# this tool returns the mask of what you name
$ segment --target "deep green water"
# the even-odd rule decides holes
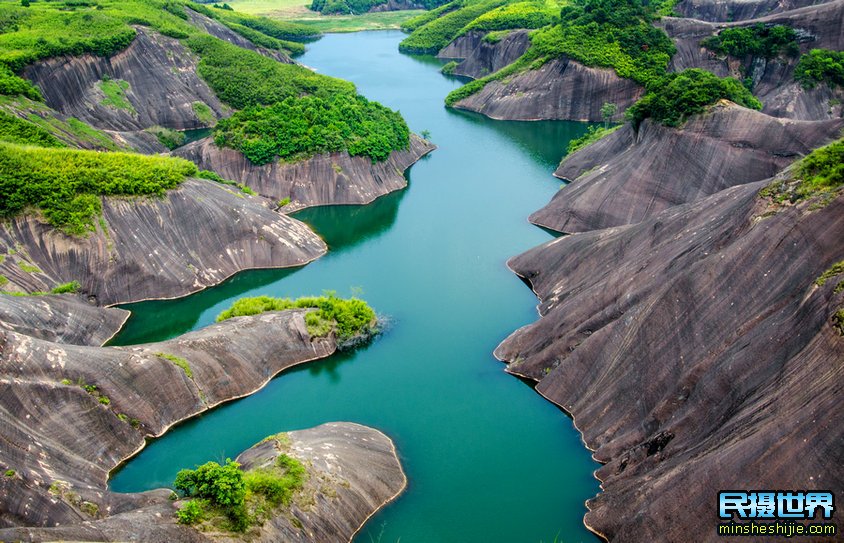
[[[414,131],[428,130],[439,149],[411,169],[408,189],[382,198],[368,206],[314,208],[297,214],[328,242],[330,253],[302,269],[245,272],[217,287],[180,300],[133,304],[133,317],[114,343],[125,344],[165,339],[208,324],[237,297],[261,294],[296,297],[332,289],[345,296],[357,292],[391,321],[387,332],[368,347],[283,373],[260,392],[185,423],[152,443],[111,479],[114,491],[137,491],[170,485],[179,468],[234,456],[267,435],[333,421],[352,421],[379,428],[394,439],[410,481],[407,493],[371,520],[358,538],[358,542],[481,542],[598,541],[582,527],[583,502],[599,490],[591,472],[596,468],[567,416],[532,390],[530,386],[507,374],[490,353],[510,332],[536,319],[536,298],[505,266],[506,259],[551,238],[549,234],[527,223],[526,216],[549,200],[561,183],[550,175],[570,139],[585,132],[584,124],[556,122],[501,122],[444,109],[443,97],[460,83],[438,73],[439,62],[398,54],[399,31],[330,35],[311,45],[300,61],[324,73],[354,81],[362,94],[401,111]]]

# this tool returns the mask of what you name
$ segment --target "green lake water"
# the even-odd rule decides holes
[[[270,434],[315,426],[326,421],[352,421],[379,428],[394,440],[410,482],[406,492],[372,519],[357,538],[357,542],[560,542],[597,541],[582,525],[584,501],[599,490],[592,473],[597,468],[566,415],[518,379],[507,374],[491,352],[510,332],[537,319],[534,294],[504,266],[508,258],[550,239],[550,234],[527,223],[526,216],[546,203],[561,186],[551,175],[570,139],[585,132],[586,124],[559,122],[501,122],[443,108],[443,97],[461,83],[438,73],[441,62],[398,54],[399,31],[329,35],[310,45],[300,61],[324,73],[353,81],[364,95],[402,112],[414,132],[428,131],[439,148],[408,171],[409,189],[386,196],[369,205],[314,208],[296,214],[324,237],[330,248],[328,255],[301,269],[245,271],[219,286],[182,299],[129,305],[134,314],[113,345],[162,340],[207,325],[237,297],[263,294],[296,297],[334,289],[340,296],[358,293],[390,322],[385,333],[364,349],[340,354],[281,374],[257,394],[222,406],[173,429],[116,472],[110,483],[114,491],[138,491],[171,485],[178,469],[233,456]]]

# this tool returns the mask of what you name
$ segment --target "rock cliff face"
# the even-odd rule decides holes
[[[820,287],[813,282],[844,255],[844,194],[818,210],[812,201],[779,209],[757,196],[765,181],[730,188],[694,203],[672,208],[635,225],[562,237],[510,260],[510,267],[529,282],[540,299],[540,320],[515,332],[500,345],[495,355],[510,363],[507,371],[537,381],[538,392],[571,413],[587,445],[604,466],[595,473],[602,482],[602,493],[587,503],[586,525],[609,541],[686,541],[717,541],[717,492],[726,489],[844,489],[843,450],[844,339],[830,319],[844,304],[844,292],[833,293],[840,276]],[[838,510],[834,523],[844,519]]]
[[[588,121],[602,121],[601,106],[606,102],[616,103],[618,110],[617,119],[622,119],[624,110],[635,102],[642,94],[643,88],[631,80],[621,78],[611,69],[586,67],[574,61],[564,58],[550,61],[537,70],[530,70],[514,76],[505,82],[495,81],[488,84],[480,91],[456,103],[453,107],[477,112],[494,119],[527,120],[562,119]]]
[[[681,0],[675,5],[674,10],[684,17],[708,21],[742,21],[772,14],[824,3],[827,0]]]
[[[78,345],[102,345],[118,332],[129,315],[128,311],[115,308],[99,308],[85,302],[75,295],[61,295],[14,297],[16,296],[0,296],[0,328],[52,342]]]
[[[412,10],[427,9],[422,3],[413,2],[412,0],[388,0],[385,2],[372,7],[367,11],[372,12],[380,12],[406,10]]]
[[[443,59],[457,59],[462,60],[453,71],[454,75],[469,77],[476,79],[497,71],[517,60],[531,46],[527,30],[514,30],[494,45],[483,40],[487,33],[475,31],[469,32],[457,38],[439,52],[437,56]]]
[[[389,159],[384,162],[373,163],[368,157],[352,157],[345,153],[333,153],[329,155],[318,155],[309,159],[293,163],[275,162],[260,166],[253,165],[242,153],[233,149],[217,147],[209,137],[175,150],[174,154],[192,161],[204,169],[213,170],[225,178],[243,182],[258,193],[275,201],[290,197],[291,201],[283,210],[292,211],[311,206],[335,204],[366,204],[387,193],[404,188],[408,184],[403,172],[423,156],[436,148],[431,143],[412,134],[409,149],[392,153]]]
[[[639,222],[672,206],[694,201],[734,185],[750,183],[771,177],[795,159],[836,138],[844,125],[843,119],[820,122],[808,122],[779,119],[725,102],[712,108],[708,113],[694,117],[680,129],[669,128],[646,120],[636,133],[629,123],[593,144],[565,158],[554,175],[573,182],[557,193],[550,203],[529,217],[533,223],[562,232],[573,233]]]
[[[222,402],[244,396],[262,387],[275,374],[293,365],[329,355],[336,347],[331,339],[312,341],[306,330],[303,310],[232,319],[166,342],[123,348],[105,348],[57,344],[7,331],[0,332],[0,372],[0,411],[7,422],[0,431],[7,446],[0,451],[0,463],[18,475],[0,481],[0,494],[7,498],[0,519],[2,525],[33,525],[72,524],[100,517],[86,513],[81,501],[95,503],[103,515],[122,512],[129,502],[135,508],[142,497],[107,493],[106,484],[108,472],[143,446],[145,436],[158,436],[175,423],[205,411]],[[191,369],[191,375],[160,354],[182,357]],[[48,491],[56,480],[63,481],[66,492]],[[98,397],[85,391],[81,385],[96,385]],[[105,405],[99,401],[104,396],[110,400]]]
[[[179,297],[217,283],[239,271],[252,268],[301,266],[324,254],[327,246],[305,224],[269,210],[262,199],[245,195],[235,188],[202,180],[188,180],[177,189],[170,191],[161,199],[151,198],[139,199],[105,198],[103,202],[103,222],[85,238],[69,237],[32,215],[12,219],[0,228],[0,246],[6,247],[8,254],[0,265],[0,273],[9,279],[6,290],[47,291],[59,284],[74,280],[81,282],[81,292],[102,306],[146,299]],[[20,264],[34,266],[38,269],[26,272]]]
[[[807,91],[794,81],[794,71],[798,58],[756,59],[735,59],[720,57],[699,45],[702,40],[724,28],[756,24],[783,24],[795,28],[800,36],[800,51],[805,52],[813,48],[844,49],[844,34],[841,23],[844,18],[844,1],[838,0],[813,7],[803,8],[736,23],[712,23],[687,19],[665,18],[659,23],[673,39],[677,47],[677,53],[672,60],[670,70],[677,71],[694,67],[706,69],[720,76],[732,76],[742,80],[747,73],[753,81],[753,92],[763,103],[763,112],[780,117],[807,120],[819,120],[842,117],[842,111],[840,103],[844,95],[844,89],[830,89],[826,84]]]
[[[206,126],[194,112],[193,102],[203,102],[219,117],[225,113],[225,108],[207,85],[196,73],[197,58],[176,40],[138,27],[136,38],[127,49],[109,58],[87,55],[80,57],[58,57],[30,66],[25,71],[25,76],[41,88],[47,104],[64,115],[74,116],[98,128],[119,131],[137,131],[157,125],[180,130]],[[124,91],[125,99],[131,107],[120,108],[102,103],[105,97],[100,85],[104,77],[116,81],[125,81],[129,85]]]
[[[255,51],[284,63],[294,63],[287,55],[278,51],[271,51],[264,48],[257,47],[251,42],[222,24],[190,9],[185,10],[191,24],[213,36],[243,48]]]

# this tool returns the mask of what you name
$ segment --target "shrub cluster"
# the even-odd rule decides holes
[[[709,106],[723,99],[729,100],[745,107],[760,110],[762,105],[740,82],[732,78],[720,78],[709,72],[699,69],[687,69],[682,72],[668,74],[650,84],[645,95],[627,110],[626,114],[636,128],[647,117],[667,126],[678,126],[691,116],[703,112]]]
[[[324,15],[345,14],[359,15],[368,12],[374,7],[387,3],[387,0],[312,0],[311,4],[307,7],[313,11],[319,12]],[[443,0],[413,0],[413,3],[419,5],[425,9],[431,10],[445,3]]]
[[[255,315],[269,311],[278,311],[297,308],[314,308],[318,311],[309,312],[305,318],[309,333],[314,337],[325,337],[333,330],[339,340],[348,340],[358,335],[372,332],[376,324],[375,312],[363,301],[357,298],[345,299],[338,298],[332,294],[320,297],[305,297],[294,300],[286,298],[274,298],[266,296],[239,299],[228,309],[219,314],[216,320],[220,322],[234,317]]]
[[[664,31],[653,26],[652,22],[664,5],[660,3],[643,3],[636,0],[577,0],[573,4],[565,6],[560,10],[560,22],[531,32],[531,46],[521,58],[498,72],[472,82],[450,93],[446,99],[447,107],[477,92],[490,82],[500,80],[526,69],[536,69],[548,60],[565,56],[576,60],[588,66],[600,66],[614,69],[619,76],[632,79],[644,85],[664,75],[675,47]]]
[[[220,97],[234,107],[243,110],[222,121],[215,127],[215,143],[238,149],[255,164],[265,164],[278,157],[293,160],[319,153],[347,151],[352,155],[368,156],[374,161],[384,161],[392,151],[407,148],[409,144],[409,130],[401,115],[377,103],[356,95],[354,85],[345,81],[317,74],[301,66],[281,64],[254,52],[245,50],[209,36],[199,36],[188,40],[188,45],[202,57],[198,71]]]
[[[567,154],[571,154],[595,142],[612,133],[621,127],[620,125],[610,127],[598,126],[590,126],[584,135],[569,142],[567,149]]]
[[[401,52],[420,54],[433,54],[440,50],[462,33],[464,28],[478,17],[493,9],[505,4],[506,0],[476,0],[467,2],[463,7],[447,13],[419,27],[400,43],[399,48]]]
[[[797,44],[797,33],[790,27],[782,25],[775,25],[771,26],[758,23],[751,26],[739,28],[728,28],[721,31],[716,35],[708,37],[701,42],[702,46],[721,54],[726,54],[738,58],[747,56],[767,58],[774,58],[782,54],[786,54],[796,57],[799,51]]]
[[[537,29],[557,22],[559,10],[555,2],[549,4],[543,0],[530,0],[505,5],[491,10],[477,17],[463,29],[462,33],[472,30],[485,31],[496,31],[514,29]]]
[[[348,151],[351,156],[361,155],[368,156],[373,162],[386,160],[393,150],[407,148],[409,141],[409,131],[400,114],[360,96],[344,94],[336,94],[328,99],[312,96],[286,99],[269,107],[256,106],[245,109],[219,122],[215,131],[215,143],[219,146],[227,146],[240,150],[252,163],[260,165],[270,162],[277,156],[285,160],[294,160],[320,153]]]
[[[402,30],[409,33],[426,24],[440,17],[445,14],[461,8],[466,0],[453,0],[453,1],[411,18],[403,22],[401,25]]]
[[[94,228],[93,218],[101,212],[100,196],[115,195],[162,195],[166,190],[174,188],[188,176],[197,174],[195,164],[181,159],[125,153],[103,153],[88,151],[26,147],[3,143],[0,147],[0,217],[11,217],[30,207],[37,207],[42,211],[49,223],[72,235],[82,235]]]
[[[831,87],[844,86],[844,52],[821,49],[813,49],[806,54],[802,55],[795,70],[795,79],[801,83],[805,88],[814,88],[817,84],[826,83]]]
[[[176,514],[179,523],[191,525],[218,517],[225,517],[229,531],[243,532],[251,525],[262,523],[270,517],[273,509],[290,504],[293,495],[304,487],[307,473],[302,463],[288,455],[280,454],[273,466],[242,472],[239,464],[227,459],[224,466],[212,461],[193,469],[180,470],[173,486],[183,495],[192,498]]]
[[[65,145],[49,132],[43,128],[40,127],[15,115],[0,111],[0,140],[11,143],[26,145],[34,145],[44,147],[64,147]]]

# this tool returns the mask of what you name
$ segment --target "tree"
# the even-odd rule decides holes
[[[420,133],[420,135],[423,139],[428,140],[430,140],[431,134],[429,130],[422,130]]]
[[[602,106],[600,111],[602,118],[604,122],[604,128],[608,128],[610,122],[612,118],[617,112],[617,106],[613,103],[605,102]]]

